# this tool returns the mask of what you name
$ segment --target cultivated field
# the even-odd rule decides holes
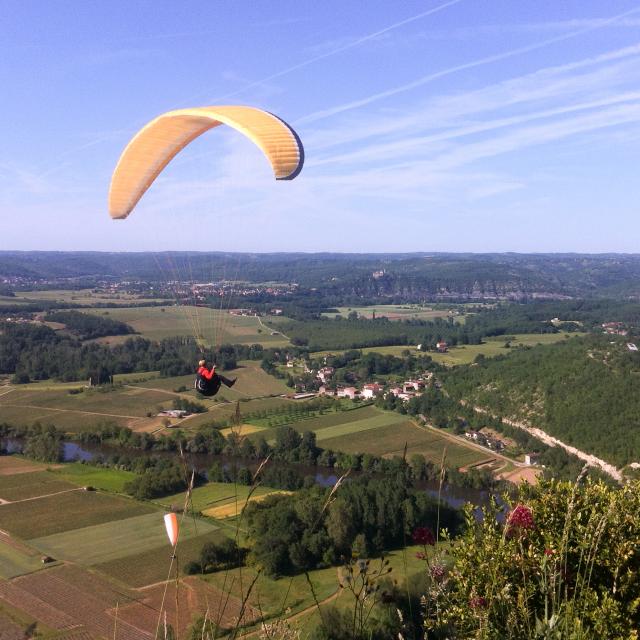
[[[166,580],[172,548],[165,543],[162,547],[149,548],[134,555],[129,555],[94,565],[92,568],[134,588],[142,587]],[[179,541],[177,553],[180,572],[187,562],[198,561],[202,547],[205,543],[220,540],[226,536],[219,531],[209,531],[208,533],[199,535]]]
[[[121,586],[116,586],[98,575],[73,565],[64,565],[18,578],[4,585],[0,584],[0,599],[19,607],[35,619],[50,627],[60,630],[85,630],[91,637],[110,638],[117,640],[152,640],[155,634],[155,625],[152,629],[137,621],[115,620],[115,608],[140,600],[140,595]]]
[[[54,390],[24,389],[19,386],[0,396],[0,421],[18,425],[28,425],[38,421],[46,424],[51,423],[62,429],[70,431],[79,431],[107,421],[115,423],[121,426],[141,427],[148,422],[147,413],[156,414],[159,407],[170,406],[171,396],[158,391],[126,387],[105,391],[89,389],[77,394],[71,394],[64,388]]]
[[[381,426],[374,430],[365,430],[358,433],[351,433],[322,441],[322,447],[335,450],[356,453],[369,453],[382,456],[402,455],[407,444],[407,456],[416,453],[423,454],[427,460],[438,464],[442,461],[443,453],[446,448],[446,459],[448,464],[459,468],[491,458],[491,452],[484,453],[476,449],[466,446],[463,442],[457,443],[436,431],[416,426],[413,422],[398,414],[399,419],[396,423]]]
[[[54,467],[59,465],[47,465],[29,460],[17,455],[12,455],[10,456],[0,456],[0,475],[3,479],[0,481],[3,485],[7,475],[8,476],[46,470],[50,466]]]
[[[168,623],[178,630],[180,637],[184,637],[188,626],[192,623],[194,617],[201,616],[208,611],[210,617],[217,622],[222,629],[235,628],[238,624],[238,618],[242,612],[242,603],[240,599],[228,595],[227,590],[219,589],[196,578],[190,577],[183,579],[177,587],[174,581],[168,587],[164,603]],[[156,585],[143,591],[139,602],[125,606],[119,610],[119,619],[154,632],[164,593],[164,585]],[[258,611],[251,605],[244,609],[241,625],[250,624],[259,617]]]
[[[307,418],[300,419],[296,421],[294,417],[289,418],[286,413],[279,416],[274,416],[275,420],[279,417],[286,423],[293,428],[301,432],[308,431],[312,431],[316,433],[319,439],[321,431],[327,428],[375,418],[381,414],[379,410],[370,405],[344,411],[333,411]],[[259,434],[267,439],[274,439],[278,426],[264,430]],[[293,420],[290,423],[285,421],[289,419]]]
[[[6,298],[7,302],[16,301],[53,301],[66,303],[71,302],[78,304],[85,305],[103,304],[105,303],[125,306],[134,303],[162,302],[164,299],[147,298],[125,293],[112,294],[105,292],[94,293],[91,289],[67,290],[57,290],[52,290],[17,292],[15,298]]]
[[[158,340],[175,336],[199,336],[209,345],[219,345],[224,343],[245,344],[263,344],[267,346],[285,346],[290,343],[280,334],[273,335],[270,329],[261,325],[258,318],[246,316],[235,316],[226,311],[200,307],[182,306],[150,307],[125,307],[114,309],[87,309],[86,312],[101,315],[127,323],[140,335],[151,340]]]
[[[275,491],[268,491],[260,494],[257,490],[252,496],[242,499],[234,499],[224,504],[220,504],[202,511],[203,515],[213,518],[220,519],[234,518],[241,514],[245,506],[250,502],[259,502],[272,495],[291,495],[290,491],[279,490]]]
[[[21,500],[30,499],[59,492],[77,489],[77,486],[66,481],[50,472],[44,471],[11,475],[4,477],[0,483],[0,500],[13,502]]]
[[[15,540],[6,534],[0,532],[0,578],[8,579],[20,575],[30,573],[45,567],[41,561],[41,554],[36,550],[19,541]],[[0,629],[0,638],[4,638],[3,637]]]
[[[369,347],[360,349],[364,354],[373,352],[387,355],[402,356],[404,352],[408,351],[414,355],[429,355],[434,361],[451,366],[471,363],[480,353],[486,357],[494,357],[500,355],[507,355],[510,350],[504,347],[509,337],[514,338],[510,342],[512,348],[520,346],[533,346],[537,344],[549,344],[564,340],[567,335],[573,336],[584,335],[580,333],[565,334],[558,333],[556,334],[518,334],[485,339],[484,343],[477,345],[463,345],[451,348],[445,353],[418,351],[416,347],[403,345],[395,346]],[[346,350],[325,350],[311,353],[312,357],[316,358],[344,353]]]
[[[181,396],[198,400],[209,408],[210,412],[189,417],[180,427],[192,429],[211,421],[228,418],[235,410],[235,401],[241,400],[243,412],[248,413],[282,405],[291,401],[268,397],[291,392],[284,382],[269,375],[260,367],[258,361],[241,361],[237,369],[222,372],[229,378],[239,378],[231,390],[223,386],[214,399],[199,397],[193,389],[194,375],[189,375],[166,378],[157,377],[157,372],[127,374],[119,377],[123,386],[116,386],[112,389],[84,389],[82,393],[69,393],[70,389],[82,388],[83,383],[40,383],[8,387],[0,396],[0,420],[14,425],[29,425],[36,422],[51,423],[64,430],[75,432],[84,430],[106,422],[128,427],[136,431],[154,432],[162,428],[162,420],[156,417],[158,410],[171,407],[172,400]],[[188,390],[178,394],[175,390],[181,388]]]
[[[460,317],[460,311],[454,308],[448,309],[435,309],[432,307],[417,305],[377,305],[375,306],[353,307],[338,307],[338,313],[323,313],[328,317],[333,317],[340,316],[346,319],[350,313],[355,312],[362,317],[370,319],[374,317],[374,313],[376,318],[385,317],[391,320],[407,320],[411,319],[430,320],[437,318]]]
[[[191,508],[196,512],[200,512],[208,508],[217,507],[246,501],[247,497],[251,491],[250,487],[243,485],[235,485],[231,483],[210,482],[205,485],[194,489],[192,493]],[[185,492],[165,497],[156,502],[169,509],[173,505],[184,505]],[[263,487],[257,487],[252,494],[255,496],[265,495],[273,490]]]
[[[53,557],[86,565],[100,564],[128,556],[134,556],[155,547],[160,558],[164,552],[170,556],[171,547],[168,541],[161,510],[143,515],[110,521],[102,524],[79,528],[56,534],[30,540],[30,544],[45,553]],[[218,527],[208,522],[185,517],[181,518],[180,537],[184,540],[200,535],[204,535],[215,531]]]
[[[0,505],[0,528],[26,540],[51,535],[84,527],[154,512],[154,508],[132,500],[99,493],[78,490],[32,500]]]

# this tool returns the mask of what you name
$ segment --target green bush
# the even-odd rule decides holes
[[[604,638],[618,640],[636,638],[640,620],[640,482],[633,482],[620,489],[600,483],[561,483],[546,481],[537,487],[521,486],[517,497],[507,501],[506,508],[495,504],[484,510],[484,517],[479,522],[469,507],[466,514],[467,528],[462,537],[452,542],[448,555],[428,561],[428,571],[432,578],[424,600],[427,637],[531,639],[537,638],[594,640]]]

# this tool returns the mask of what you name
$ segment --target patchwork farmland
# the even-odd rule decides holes
[[[77,485],[90,479],[97,485],[118,490],[131,474],[107,469],[92,469],[79,464],[59,465],[52,469],[11,456],[1,456],[0,469],[3,473],[0,491],[0,638],[23,638],[26,627],[42,633],[79,640],[114,638],[118,640],[151,640],[154,636],[162,588],[137,589],[165,581],[171,554],[162,519],[165,508],[98,491],[86,491]],[[182,629],[191,622],[191,614],[203,614],[207,603],[225,602],[221,623],[229,626],[240,611],[240,602],[225,596],[214,587],[194,579],[183,581],[180,608],[184,617],[179,624]],[[197,560],[203,544],[225,537],[214,520],[188,517],[182,520],[179,566]],[[221,486],[209,489],[208,497],[220,496]],[[169,606],[168,618],[174,626],[177,612]],[[255,612],[249,607],[245,613],[247,623],[255,616]],[[228,484],[222,503],[230,497]]]

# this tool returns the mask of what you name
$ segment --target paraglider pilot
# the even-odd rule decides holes
[[[208,397],[215,396],[223,383],[230,388],[235,384],[236,379],[231,380],[217,373],[215,365],[208,369],[206,365],[206,360],[200,360],[198,364],[199,366],[195,383],[195,389],[201,394]]]

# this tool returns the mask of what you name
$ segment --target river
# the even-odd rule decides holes
[[[96,445],[65,441],[62,445],[62,462],[80,461],[90,463],[102,458],[106,459],[114,455],[125,456],[129,458],[138,458],[159,457],[176,458],[176,452],[158,451],[144,451],[124,449],[104,444]],[[417,488],[436,498],[440,492],[442,500],[452,507],[459,508],[468,503],[474,504],[479,516],[481,507],[489,503],[490,495],[488,491],[459,487],[445,483],[439,491],[438,483],[422,481],[416,484]],[[259,463],[255,459],[248,460],[220,455],[189,453],[184,456],[188,465],[205,478],[209,469],[215,461],[226,467],[236,464],[246,466],[255,471]],[[312,476],[317,484],[324,487],[333,487],[340,476],[335,468],[278,462],[278,464],[294,468],[303,476]],[[19,438],[0,438],[0,450],[6,450],[8,454],[22,453],[23,441]],[[363,475],[362,471],[352,471],[349,475],[354,478]]]

